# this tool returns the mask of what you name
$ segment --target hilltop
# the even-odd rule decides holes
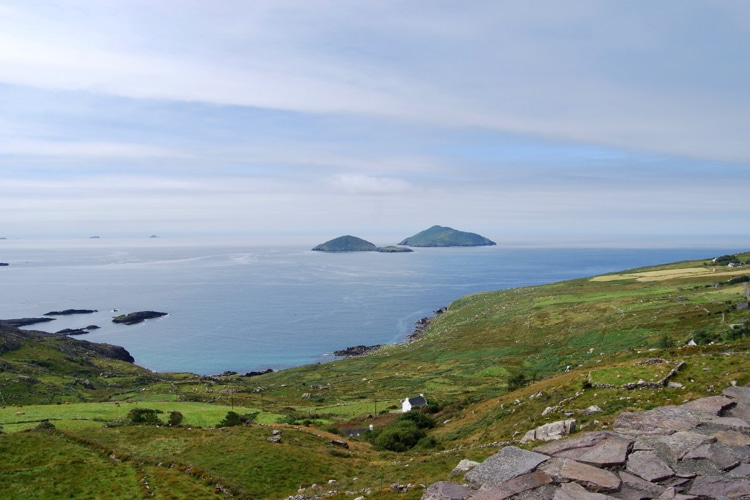
[[[435,225],[401,241],[398,245],[404,245],[416,247],[444,247],[465,246],[489,246],[496,245],[496,243],[480,235],[474,233],[459,231],[452,228]]]
[[[384,346],[369,355],[259,375],[226,373],[206,378],[192,374],[156,373],[87,349],[88,342],[0,327],[0,425],[0,473],[7,498],[54,498],[78,494],[124,498],[208,497],[217,491],[239,498],[310,498],[335,490],[328,498],[421,499],[424,486],[447,479],[460,459],[483,461],[508,444],[531,450],[540,442],[520,442],[532,429],[571,418],[582,431],[611,431],[620,414],[682,404],[750,383],[750,309],[745,284],[750,280],[748,267],[729,267],[708,259],[649,267],[546,285],[475,294],[459,299],[431,321],[423,335],[408,344]],[[400,416],[401,399],[423,394],[430,404],[409,420]],[[132,409],[153,410],[152,425],[139,424]],[[82,462],[88,467],[85,481],[75,472]],[[731,262],[749,263],[750,254],[739,254]],[[176,411],[182,417],[179,423],[170,424]],[[738,446],[750,456],[747,442]]]

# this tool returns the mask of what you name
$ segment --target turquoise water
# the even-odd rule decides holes
[[[0,269],[0,318],[37,317],[49,311],[67,309],[97,309],[99,313],[64,317],[31,328],[49,331],[97,325],[102,328],[80,338],[125,346],[140,365],[158,371],[188,371],[204,374],[288,367],[334,359],[330,352],[352,345],[401,342],[413,330],[415,321],[469,293],[554,282],[644,266],[729,253],[738,249],[569,249],[481,247],[475,248],[419,249],[407,254],[386,254],[371,252],[331,254],[310,251],[309,247],[261,247],[238,244],[165,242],[160,240],[130,241],[94,240],[71,243],[2,240],[0,244],[0,261],[11,265]],[[149,309],[166,312],[170,315],[133,326],[111,324],[113,315]]]

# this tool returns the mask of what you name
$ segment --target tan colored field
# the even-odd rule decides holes
[[[703,267],[695,267],[691,268],[675,269],[650,271],[627,274],[617,274],[594,277],[590,281],[600,282],[604,282],[629,279],[634,279],[640,282],[645,282],[660,281],[677,278],[689,278],[701,275],[722,276],[730,276],[747,274],[747,270],[743,269],[728,271],[717,271],[713,268]]]

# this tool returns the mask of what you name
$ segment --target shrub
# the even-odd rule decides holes
[[[233,411],[229,411],[225,417],[216,427],[231,427],[241,425],[249,425],[254,422],[254,421],[258,413],[254,413],[243,415],[241,415]]]
[[[183,418],[183,414],[181,412],[177,411],[172,411],[171,413],[170,411],[168,422],[170,426],[174,426],[178,425],[182,422]]]
[[[401,421],[385,429],[375,438],[374,443],[377,448],[397,452],[404,452],[416,446],[419,441],[426,436],[425,432],[417,427],[413,422],[407,421]]]
[[[428,416],[420,412],[408,412],[399,417],[399,421],[413,422],[418,429],[429,429],[434,428],[436,424],[434,420]]]
[[[703,345],[708,344],[718,339],[719,337],[717,334],[703,330],[695,334],[694,340],[696,344]]]
[[[508,392],[512,392],[525,386],[528,384],[526,377],[523,373],[517,373],[509,378],[507,383],[508,387]]]
[[[131,424],[137,424],[156,425],[162,423],[157,415],[164,412],[158,410],[143,408],[134,408],[128,412],[127,416]]]
[[[674,347],[674,342],[672,338],[667,334],[665,332],[659,339],[656,345],[660,348],[670,348]]]

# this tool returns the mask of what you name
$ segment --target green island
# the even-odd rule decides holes
[[[518,440],[535,427],[569,417],[577,420],[577,430],[592,431],[610,430],[619,414],[685,403],[750,383],[750,339],[748,297],[748,253],[733,256],[734,267],[706,260],[675,263],[544,285],[476,294],[458,299],[428,324],[423,334],[407,344],[384,346],[368,355],[262,374],[201,376],[189,373],[155,373],[128,362],[125,354],[114,347],[0,325],[0,477],[4,498],[240,498],[245,499],[332,498],[420,499],[430,484],[448,479],[460,460],[482,461],[497,453],[499,443],[513,442],[524,450],[539,445]],[[400,412],[405,398],[428,403],[408,413]]]
[[[349,235],[345,235],[315,246],[312,250],[324,252],[346,252],[373,251],[385,253],[391,253],[414,252],[411,249],[403,247],[393,246],[379,247],[372,243],[363,239]]]
[[[415,247],[456,247],[493,246],[497,243],[475,233],[465,232],[453,229],[453,228],[435,225],[401,241],[398,245],[403,245]]]

